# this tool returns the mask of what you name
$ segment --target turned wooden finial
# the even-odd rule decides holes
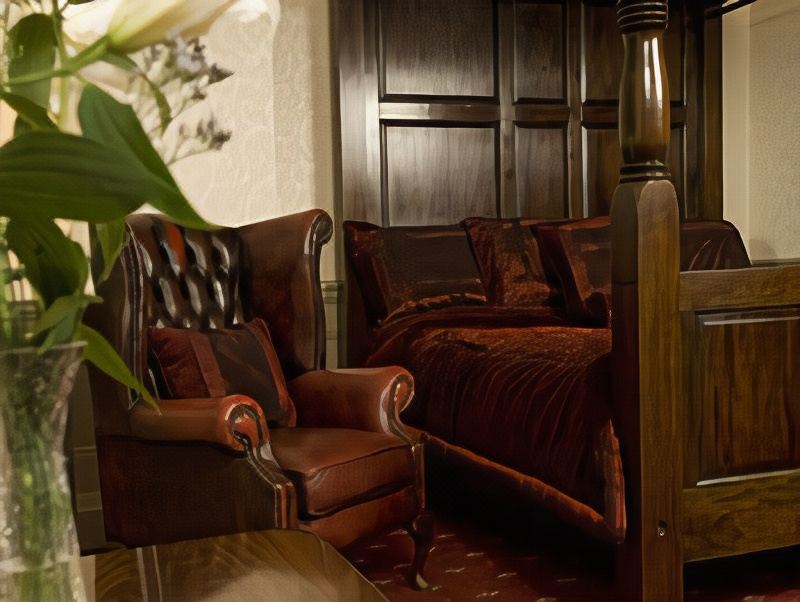
[[[624,45],[624,61],[620,87],[619,116],[619,133],[624,165],[621,170],[620,182],[669,179],[666,159],[670,136],[670,111],[668,81],[664,48],[664,34],[668,19],[668,0],[618,0],[617,5],[618,24],[622,34]]]

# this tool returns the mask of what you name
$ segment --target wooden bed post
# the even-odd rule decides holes
[[[627,536],[617,555],[617,576],[622,600],[671,601],[682,600],[683,590],[679,505],[682,474],[678,414],[681,391],[680,319],[678,305],[679,265],[679,223],[677,198],[665,164],[670,136],[669,94],[663,40],[668,18],[668,0],[617,0],[618,23],[623,36],[625,56],[620,88],[619,131],[624,163],[612,202],[613,334],[614,418],[622,448],[626,482]]]

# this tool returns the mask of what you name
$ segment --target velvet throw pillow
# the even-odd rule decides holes
[[[448,297],[448,305],[460,304],[460,300],[468,300],[468,304],[486,302],[485,292],[465,232],[460,225],[443,226],[381,227],[363,222],[348,221],[344,223],[345,245],[348,261],[362,292],[368,319],[374,323],[380,323],[395,311],[414,303],[425,304],[428,299]]]
[[[545,306],[551,299],[553,292],[545,274],[539,252],[539,247],[531,226],[537,224],[536,220],[471,218],[463,222],[471,242],[482,280],[490,302],[495,305],[526,307]]]
[[[611,297],[611,264],[610,217],[605,216],[558,224],[541,224],[536,226],[539,243],[558,279],[569,319],[577,322],[597,326],[605,326],[610,323]]]
[[[293,426],[295,422],[295,409],[286,385],[279,359],[272,343],[267,326],[263,320],[255,319],[239,327],[202,331],[187,329],[149,327],[148,332],[148,356],[162,395],[172,399],[220,397],[235,394],[248,395],[260,404],[270,425],[279,426]]]

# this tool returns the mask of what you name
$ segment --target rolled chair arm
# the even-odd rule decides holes
[[[413,378],[405,369],[395,366],[391,367],[311,371],[290,381],[288,387],[298,413],[298,426],[349,428],[397,435],[411,443],[413,438],[399,419],[399,413],[406,408],[413,398]]]
[[[247,444],[245,438],[253,449],[258,449],[269,443],[269,433],[264,414],[259,404],[249,397],[240,394],[216,398],[165,400],[159,403],[159,411],[141,402],[131,410],[130,417],[132,435],[145,439],[167,441],[204,441],[221,445],[235,452],[245,452]]]

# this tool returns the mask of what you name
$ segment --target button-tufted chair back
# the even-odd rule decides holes
[[[127,242],[111,275],[97,291],[106,301],[90,309],[86,320],[104,334],[134,372],[152,391],[156,390],[147,362],[146,333],[149,326],[165,326],[205,330],[235,325],[259,317],[267,322],[287,379],[324,366],[325,331],[324,310],[319,279],[319,253],[332,234],[332,221],[324,211],[313,210],[243,227],[201,231],[182,228],[156,215],[138,214],[127,219]],[[91,374],[95,412],[97,434],[125,434],[128,429],[127,411],[139,400],[133,393],[94,370]]]
[[[140,261],[143,279],[143,326],[211,329],[229,326],[243,322],[242,300],[239,294],[240,240],[234,228],[211,231],[188,230],[151,215],[137,215],[129,219],[128,227]]]

